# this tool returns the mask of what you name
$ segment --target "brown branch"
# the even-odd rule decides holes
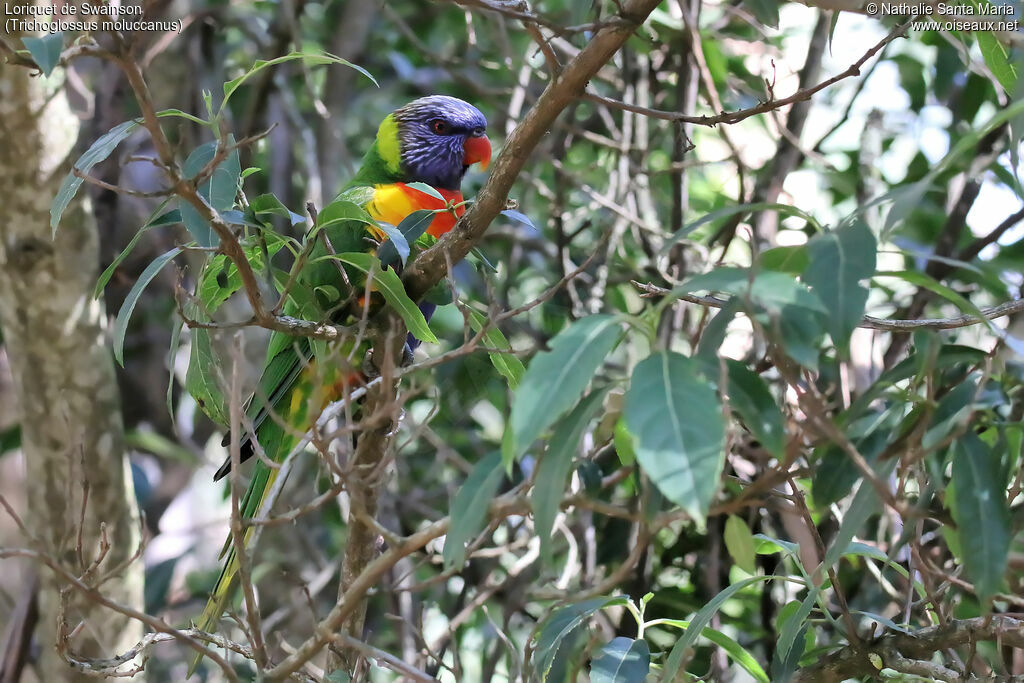
[[[927,663],[935,653],[952,648],[984,641],[1000,640],[1001,644],[1024,649],[1024,621],[1006,616],[996,615],[955,621],[906,633],[891,633],[860,649],[845,647],[821,658],[813,664],[796,671],[796,683],[834,683],[851,678],[878,674],[878,668],[869,660],[869,655],[877,655],[885,666],[909,673],[918,673],[925,670],[916,666],[907,667],[909,659],[912,665]],[[963,680],[958,674],[952,681]]]
[[[969,314],[948,318],[914,319],[884,319],[865,315],[856,327],[886,331],[905,332],[920,329],[929,329],[940,330],[961,328],[1024,312],[1024,298],[990,307],[980,309],[983,317]],[[728,304],[731,300],[710,296],[701,296],[687,293],[673,294],[671,290],[648,283],[641,283],[637,281],[630,281],[644,296],[651,297],[672,295],[681,300],[708,307],[721,308]]]
[[[626,103],[592,93],[583,93],[579,97],[612,107],[663,120],[710,126],[736,123],[751,117],[778,109],[784,106],[809,99],[818,92],[840,81],[860,74],[860,68],[881,49],[898,37],[902,36],[911,24],[909,20],[892,29],[889,33],[846,70],[814,86],[799,90],[791,95],[779,100],[769,100],[752,107],[731,112],[725,112],[712,116],[694,116],[672,111],[660,110]]]

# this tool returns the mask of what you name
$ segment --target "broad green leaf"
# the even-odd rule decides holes
[[[412,182],[410,183],[406,183],[406,187],[423,193],[429,196],[442,201],[443,203],[447,201],[436,189],[428,184],[421,182]]]
[[[506,380],[511,390],[515,391],[519,384],[525,372],[525,367],[520,359],[512,353],[512,347],[500,329],[492,325],[487,329],[482,338],[482,343],[489,348],[507,350],[509,353],[487,352],[493,366]],[[486,318],[477,311],[469,308],[469,323],[473,331],[479,333],[486,323]]]
[[[874,274],[876,258],[877,243],[873,234],[864,221],[856,223],[814,236],[807,244],[809,263],[802,276],[803,281],[810,286],[827,308],[827,327],[837,348],[844,355],[848,354],[849,337],[863,316],[869,290],[859,283]]]
[[[711,271],[691,278],[672,290],[672,294],[690,293],[698,291],[721,291],[746,299],[774,314],[780,314],[783,309],[791,306],[827,314],[827,309],[819,298],[804,285],[785,273],[774,271],[765,271],[754,274],[750,269],[733,267],[720,267]]]
[[[290,210],[274,195],[270,193],[266,193],[257,196],[249,201],[248,211],[257,216],[265,214],[281,216],[288,219],[293,226],[306,221],[305,217]],[[240,178],[245,178],[245,172],[240,174]]]
[[[224,160],[220,162],[198,189],[199,195],[206,199],[214,211],[223,212],[232,208],[237,191],[241,169],[238,149],[228,153]],[[219,243],[219,239],[209,224],[192,204],[183,200],[178,202],[183,224],[201,247],[214,247]],[[234,138],[230,136],[220,143],[215,141],[203,144],[192,151],[183,165],[182,172],[185,178],[194,179],[215,159],[219,144],[230,145],[234,143]]]
[[[96,140],[85,153],[83,153],[75,163],[73,167],[83,174],[88,175],[94,166],[109,157],[118,144],[127,138],[141,123],[141,118],[124,122],[116,126]],[[53,235],[55,235],[61,216],[84,182],[83,178],[78,177],[73,173],[69,173],[64,179],[53,200],[50,210],[50,225]]]
[[[735,564],[748,573],[755,574],[756,570],[754,539],[748,526],[741,518],[735,515],[730,515],[726,522],[724,532],[724,541],[727,549]]]
[[[1006,93],[1012,97],[1016,94],[1018,83],[1017,75],[1014,64],[1009,60],[1009,54],[1005,46],[991,31],[977,31],[973,33],[977,38],[979,47],[986,64]]]
[[[410,245],[414,244],[428,229],[435,215],[435,211],[423,210],[418,210],[405,217],[394,230],[401,236],[404,243],[404,248],[400,248],[402,244],[392,239],[383,243],[378,250],[378,256],[384,265],[393,265],[400,258],[403,265],[410,256]],[[382,223],[377,223],[383,228],[388,224]]]
[[[312,65],[333,64],[340,64],[354,69],[369,78],[375,85],[379,85],[370,73],[361,67],[339,57],[320,51],[304,51],[300,52],[294,52],[269,60],[257,60],[250,69],[240,76],[223,84],[224,98],[220,106],[220,111],[222,112],[233,94],[239,87],[256,74],[271,66],[295,60],[300,59]]]
[[[200,409],[216,423],[227,426],[230,422],[226,399],[218,381],[219,360],[213,350],[209,330],[204,328],[191,328],[190,333],[190,361],[186,376],[186,390],[196,401]]]
[[[381,271],[379,262],[373,254],[352,252],[337,255],[337,259],[354,267],[361,271],[368,277],[372,277],[375,289],[381,293],[388,305],[398,313],[405,323],[410,333],[423,342],[438,343],[437,338],[430,329],[421,311],[406,293],[399,276],[392,270]]]
[[[489,506],[496,493],[504,475],[502,470],[500,453],[494,452],[477,463],[453,499],[450,514],[452,521],[445,539],[442,555],[446,570],[461,568],[465,561],[468,545],[473,539],[486,525]]]
[[[782,272],[797,276],[802,274],[810,263],[807,245],[796,245],[794,246],[782,246],[769,249],[760,253],[757,262],[762,269]]]
[[[242,288],[242,280],[234,262],[223,254],[217,254],[207,262],[199,278],[196,291],[205,311],[211,313],[218,309],[225,301]],[[267,267],[266,258],[275,256],[285,244],[285,240],[275,233],[269,231],[263,234],[267,239],[263,244],[256,238],[249,238],[242,246],[247,260],[255,272],[261,272]]]
[[[969,430],[955,442],[952,448],[952,481],[956,488],[956,503],[953,511],[962,544],[962,558],[967,576],[973,583],[980,599],[985,601],[1003,588],[1011,537],[1010,518],[1006,502],[1006,487],[999,459],[977,435]]]
[[[136,305],[144,290],[162,268],[182,251],[181,247],[176,247],[155,258],[144,270],[127,295],[116,318],[113,330],[113,353],[118,363],[123,366],[123,346],[129,320]]]
[[[502,447],[506,466],[522,455],[543,432],[576,403],[596,372],[619,339],[621,331],[620,323],[611,316],[591,316],[576,321],[560,332],[550,343],[550,351],[541,351],[531,361],[514,395],[508,427],[512,431],[507,444]]]
[[[770,576],[757,576],[746,578],[731,585],[719,593],[704,605],[689,621],[689,626],[681,637],[675,644],[670,652],[663,669],[662,680],[670,681],[674,679],[683,663],[683,657],[695,644],[697,639],[708,625],[711,619],[726,601],[740,591],[753,584],[774,579],[780,577]]]
[[[646,641],[623,637],[616,637],[602,648],[592,662],[590,672],[590,683],[641,683],[645,680],[650,668],[650,652]]]
[[[104,289],[115,271],[134,248],[145,232],[154,227],[178,223],[181,221],[180,212],[174,210],[161,214],[159,213],[168,202],[164,201],[151,217],[133,236],[129,243],[104,271],[100,276],[95,286],[93,295],[97,300],[102,294]]]
[[[779,24],[779,3],[775,0],[745,0],[744,3],[752,12],[755,18],[759,23],[771,28],[777,29]]]
[[[384,267],[400,265],[404,266],[410,255],[411,248],[404,234],[396,227],[384,222],[378,222],[377,228],[386,234],[388,239],[384,242],[378,250],[378,257]]]
[[[786,435],[785,422],[778,402],[772,395],[763,379],[739,361],[727,360],[728,376],[728,395],[730,406],[741,418],[749,430],[761,443],[767,451],[781,461],[785,456]]]
[[[339,224],[350,221],[355,221],[376,227],[377,223],[364,208],[346,199],[338,199],[329,204],[321,210],[317,216],[317,229],[325,230]]]
[[[756,319],[767,329],[776,331],[780,342],[787,355],[803,367],[817,371],[819,354],[818,341],[824,333],[821,321],[822,316],[813,310],[796,306],[787,306],[774,318],[766,314],[756,314]]]
[[[540,459],[531,496],[531,504],[534,516],[535,533],[540,538],[542,557],[546,563],[551,561],[551,539],[555,517],[566,489],[566,481],[584,431],[602,404],[608,388],[595,390],[581,401],[571,413],[562,421],[550,440],[548,449]]]
[[[544,620],[536,637],[536,646],[534,651],[533,668],[542,683],[546,682],[556,659],[565,659],[570,655],[575,643],[575,637],[583,623],[598,610],[614,604],[625,604],[625,599],[617,597],[598,597],[581,602],[569,605],[555,611]]]
[[[59,62],[63,46],[63,32],[47,33],[41,37],[23,37],[22,41],[31,56],[42,72],[44,77],[48,77]]]
[[[684,509],[702,525],[718,486],[724,462],[724,424],[719,397],[710,384],[699,378],[695,361],[673,352],[656,352],[635,367],[625,401],[623,414],[635,444],[637,458],[643,470],[664,496]]]

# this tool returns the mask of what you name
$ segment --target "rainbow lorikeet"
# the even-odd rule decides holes
[[[388,238],[386,232],[374,223],[347,217],[345,211],[331,213],[332,206],[351,202],[362,208],[373,220],[396,226],[417,210],[434,210],[424,237],[417,240],[421,245],[450,231],[464,210],[460,184],[469,166],[478,163],[485,169],[492,154],[484,116],[477,108],[457,98],[435,95],[418,99],[390,113],[379,126],[376,138],[363,158],[360,168],[333,205],[324,208],[317,223],[323,238],[312,248],[283,314],[309,318],[314,315],[338,324],[349,323],[363,312],[365,279],[360,272],[340,268],[333,255],[373,251]],[[262,376],[245,412],[248,431],[240,436],[241,461],[251,458],[257,446],[269,460],[280,464],[299,443],[327,404],[347,396],[364,381],[360,343],[352,338],[334,344],[326,358],[308,338],[298,338],[275,332],[271,337]],[[196,626],[207,632],[219,619],[235,587],[238,562],[230,537],[222,553],[225,564],[209,601]],[[259,458],[239,508],[243,520],[257,515],[278,473]],[[214,476],[217,481],[230,472],[230,457]],[[424,302],[420,307],[428,320],[434,305]],[[253,527],[245,531],[245,543],[250,543]]]

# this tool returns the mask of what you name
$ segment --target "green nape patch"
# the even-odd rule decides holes
[[[390,172],[395,173],[400,172],[401,154],[398,133],[398,126],[393,115],[389,114],[383,121],[379,127],[377,137],[378,153]]]

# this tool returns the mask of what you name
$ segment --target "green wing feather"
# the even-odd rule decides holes
[[[330,397],[319,396],[340,378],[353,373],[362,359],[351,339],[333,347],[331,367],[318,367],[313,344],[306,338],[274,332],[269,342],[265,366],[256,390],[246,407],[245,413],[260,447],[268,460],[280,464],[298,444],[310,427],[311,407]],[[328,257],[332,253],[367,251],[373,246],[365,239],[370,235],[365,224],[355,221],[346,221],[327,228],[310,253],[309,264],[300,275],[283,310],[286,315],[322,320],[335,302],[319,300],[318,292],[337,291],[345,299],[350,286],[359,287],[358,272],[342,276],[337,264]],[[204,610],[196,622],[197,629],[209,632],[216,626],[237,584],[238,560],[234,543],[229,536],[221,555],[223,561],[222,570]],[[258,514],[279,473],[260,458],[255,464],[249,485],[240,502],[241,519],[251,519]],[[364,205],[372,199],[373,187],[355,186],[347,189],[338,198]],[[250,545],[255,529],[251,527],[245,530],[243,539],[246,549]],[[242,448],[251,447],[252,435],[248,432],[241,439]],[[202,658],[201,654],[192,661],[188,673],[191,677]],[[345,314],[334,315],[334,322],[344,323]],[[220,471],[226,474],[230,459]]]

